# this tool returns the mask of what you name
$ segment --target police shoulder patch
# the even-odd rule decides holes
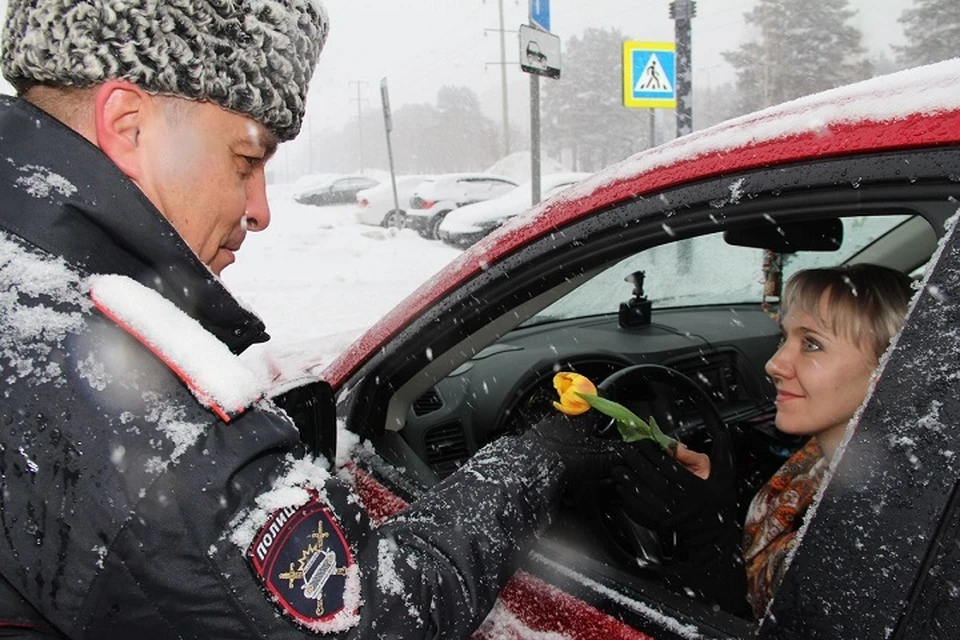
[[[360,600],[359,574],[346,539],[331,512],[313,495],[306,505],[278,510],[268,520],[255,537],[247,554],[254,571],[283,613],[305,628],[320,633],[337,633],[356,625]]]

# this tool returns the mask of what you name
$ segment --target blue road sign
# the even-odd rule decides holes
[[[671,42],[629,42],[623,42],[623,53],[624,105],[628,107],[653,108],[676,108],[676,57],[675,44]]]
[[[550,11],[549,0],[530,0],[530,20],[533,25],[544,31],[550,32]]]

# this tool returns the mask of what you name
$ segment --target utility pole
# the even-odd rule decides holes
[[[506,58],[505,31],[503,0],[498,0],[499,6],[499,24],[500,46],[501,68],[502,102],[503,136],[503,156],[506,157],[510,152],[509,116],[508,105]]]
[[[359,172],[362,173],[364,168],[363,157],[363,138],[362,115],[362,104],[364,100],[361,95],[361,86],[368,84],[363,81],[351,81],[351,84],[356,85],[357,91],[357,97],[353,99],[357,103],[358,115],[358,142],[359,164]]]
[[[656,139],[656,109],[652,108],[649,111],[649,133],[648,148],[652,148],[657,146]]]
[[[508,100],[507,68],[506,53],[506,42],[505,35],[507,31],[505,27],[503,0],[498,0],[499,18],[499,29],[484,29],[485,33],[491,31],[497,31],[499,34],[500,50],[500,58],[502,105],[503,139],[503,157],[509,155],[511,146],[510,137]]]
[[[391,222],[391,226],[395,227],[399,226],[397,222],[400,209],[396,184],[396,177],[392,147],[391,134],[393,127],[387,80],[387,77],[381,78],[381,96],[389,166],[391,179],[392,192],[394,204],[394,212],[390,214]]]
[[[530,74],[531,129],[531,181],[532,205],[538,204],[541,199],[541,143],[540,128],[541,124],[540,103],[540,76],[535,74]]]
[[[670,18],[675,21],[676,65],[676,101],[677,137],[691,133],[693,128],[692,68],[691,19],[696,16],[696,2],[692,0],[675,0],[669,4]]]
[[[307,126],[307,141],[309,157],[309,169],[308,173],[312,174],[314,170],[314,155],[313,146],[314,144],[312,128],[312,118],[306,116],[305,118]]]
[[[532,205],[538,204],[541,198],[540,79],[540,74],[555,79],[560,79],[560,38],[550,33],[550,15],[549,0],[529,0],[528,25],[521,25],[519,43],[521,69],[530,74],[531,144],[531,187]]]
[[[676,66],[676,92],[677,102],[676,113],[677,133],[678,137],[691,133],[693,121],[691,40],[691,20],[696,14],[696,2],[692,0],[674,0],[670,5],[670,17],[675,20]],[[692,265],[692,247],[690,241],[677,242],[679,269],[681,273],[689,273]]]

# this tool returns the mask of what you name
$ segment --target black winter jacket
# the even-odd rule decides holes
[[[351,489],[307,453],[288,417],[267,399],[222,409],[165,360],[164,352],[136,330],[136,308],[114,313],[109,296],[97,297],[104,273],[168,303],[242,367],[234,354],[267,337],[261,321],[238,304],[145,197],[95,146],[26,102],[2,96],[0,112],[0,374],[5,383],[0,430],[0,633],[105,640],[112,638],[298,638],[320,633],[353,638],[465,637],[480,623],[557,499],[560,459],[521,439],[507,438],[485,449],[465,468],[395,517],[374,527]]]

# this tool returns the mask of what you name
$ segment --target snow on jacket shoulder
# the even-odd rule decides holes
[[[0,622],[41,629],[48,625],[67,638],[298,638],[318,633],[338,637],[465,637],[480,623],[556,500],[559,460],[529,443],[509,437],[487,448],[427,496],[383,524],[373,526],[350,487],[330,474],[325,461],[310,458],[288,416],[258,394],[258,382],[234,354],[265,337],[261,321],[237,304],[144,197],[95,147],[34,108],[13,98],[0,98],[0,131],[8,161],[0,165],[0,370],[5,383],[0,434]]]

